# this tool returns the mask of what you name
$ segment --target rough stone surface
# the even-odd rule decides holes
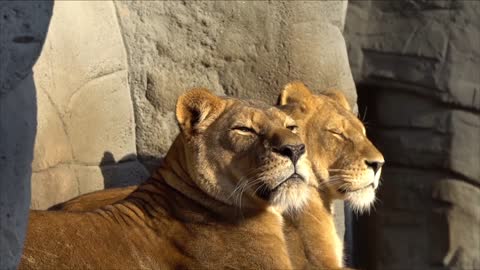
[[[52,12],[52,2],[45,1],[41,2],[0,2],[0,160],[0,269],[15,269],[19,261],[27,223],[28,210],[30,203],[30,188],[31,166],[37,121],[37,110],[35,85],[32,75],[32,67],[37,59],[42,48]]]
[[[374,269],[478,269],[480,265],[478,254],[480,247],[480,218],[478,206],[480,202],[480,190],[468,183],[445,173],[406,169],[390,168],[384,172],[385,185],[379,195],[379,199],[382,203],[382,207],[376,211],[372,217],[379,225],[376,229],[375,240],[377,248],[373,251],[377,258],[373,265]],[[409,259],[405,260],[406,253]]]
[[[480,269],[480,210],[479,206],[480,190],[480,77],[478,72],[480,65],[480,22],[478,18],[480,3],[476,1],[434,1],[412,0],[408,1],[354,1],[350,3],[345,31],[354,75],[360,87],[361,110],[367,109],[367,120],[370,124],[370,134],[386,158],[382,189],[376,215],[361,219],[359,223],[361,230],[360,243],[368,243],[369,247],[359,252],[357,267],[369,269]]]
[[[380,91],[375,96],[376,111],[380,112],[374,121],[381,124],[381,128],[376,128],[372,134],[373,138],[383,150],[387,160],[396,164],[413,167],[441,169],[451,171],[468,179],[480,183],[480,144],[474,142],[480,138],[480,117],[478,113],[456,109],[452,109],[434,100],[405,93],[401,91]],[[408,104],[409,109],[405,111],[405,104]]]
[[[477,71],[480,64],[480,52],[477,48],[480,43],[480,21],[475,19],[480,11],[480,4],[476,1],[430,1],[414,0],[408,1],[374,2],[368,1],[353,1],[349,7],[350,11],[346,26],[346,34],[349,41],[349,51],[357,81],[370,80],[382,81],[388,84],[406,85],[409,91],[414,91],[419,94],[429,96],[444,103],[455,105],[467,109],[480,110],[480,78]],[[432,6],[424,3],[433,3],[448,2],[447,6]]]
[[[188,88],[201,86],[209,88],[220,94],[259,99],[273,103],[282,85],[293,79],[301,79],[317,91],[331,88],[344,89],[353,105],[356,99],[355,88],[348,66],[345,44],[341,33],[347,2],[304,2],[300,3],[280,2],[155,2],[115,2],[129,58],[129,75],[135,108],[138,153],[144,160],[164,155],[177,131],[172,112],[176,97]]]
[[[78,180],[72,165],[60,165],[54,168],[50,168],[43,171],[33,173],[31,182],[32,192],[31,209],[46,209],[53,203],[65,201],[79,194],[78,185]]]
[[[74,163],[66,164],[60,164],[54,167],[39,171],[34,171],[32,178],[32,190],[31,209],[46,209],[53,205],[70,199],[79,195],[107,188],[119,187],[133,185],[137,185],[148,178],[149,173],[142,164],[137,161],[125,161],[127,162],[115,163],[106,162],[106,164],[101,166],[95,165],[88,166]]]
[[[34,68],[34,76],[38,94],[38,124],[33,165],[32,196],[32,209],[44,209],[54,204],[86,192],[104,188],[103,174],[98,166],[101,162],[105,165],[114,164],[114,160],[104,160],[104,153],[108,152],[114,157],[129,156],[131,161],[136,161],[135,128],[133,106],[127,77],[128,73],[127,58],[113,2],[57,2],[54,7],[54,13],[42,53]]]

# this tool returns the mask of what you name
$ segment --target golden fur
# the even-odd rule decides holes
[[[300,208],[308,199],[310,186],[315,186],[303,143],[295,133],[295,122],[278,109],[258,102],[216,97],[206,90],[195,89],[181,96],[177,103],[176,115],[181,131],[165,157],[164,164],[148,179],[123,200],[90,212],[42,211],[31,211],[28,230],[20,269],[225,269],[287,269],[292,268],[282,231],[283,220],[277,209],[285,210]]]
[[[284,214],[285,221],[284,230],[291,261],[295,269],[318,268],[334,269],[339,268],[343,265],[342,241],[337,236],[332,216],[331,205],[333,199],[353,199],[350,202],[355,209],[366,210],[373,200],[370,194],[362,198],[363,193],[350,195],[344,192],[338,192],[336,187],[346,187],[346,183],[358,186],[363,181],[373,181],[376,189],[381,170],[373,175],[367,171],[372,169],[361,163],[365,160],[383,163],[383,157],[365,136],[365,129],[359,120],[352,114],[348,103],[342,93],[333,91],[314,96],[306,86],[298,82],[294,82],[286,85],[279,98],[281,108],[292,115],[299,125],[299,131],[309,150],[309,158],[312,162],[320,184],[318,190],[310,193],[316,193],[320,196],[311,196],[301,212],[288,214]],[[130,187],[105,190],[83,195],[51,208],[53,210],[84,211],[98,208],[125,198],[135,187]],[[351,140],[355,147],[346,147],[344,138],[338,135],[347,136],[347,141]],[[349,178],[347,172],[357,173]],[[361,204],[355,205],[359,200]]]
[[[318,196],[312,196],[303,211],[292,218],[286,218],[292,229],[285,234],[290,256],[293,264],[314,268],[326,268],[331,269],[343,266],[343,248],[342,241],[338,238],[333,221],[332,204],[333,199],[345,199],[356,212],[367,211],[374,201],[384,159],[382,155],[366,137],[364,126],[352,112],[345,97],[341,92],[335,91],[326,92],[320,95],[315,95],[303,84],[299,82],[294,82],[285,86],[279,97],[278,102],[282,110],[296,120],[300,128],[299,133],[309,150],[309,158],[318,183]],[[294,246],[298,248],[289,248]]]
[[[330,199],[345,199],[355,211],[360,212],[368,210],[375,200],[375,190],[378,188],[384,157],[366,136],[365,128],[361,122],[352,112],[344,95],[338,91],[325,92],[321,95],[313,95],[307,87],[298,81],[286,85],[279,98],[281,109],[295,119],[300,127],[300,135],[309,149],[309,155],[314,173],[319,184],[320,190],[326,191]]]

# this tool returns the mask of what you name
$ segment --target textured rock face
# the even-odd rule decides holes
[[[202,86],[214,90],[217,94],[259,99],[273,103],[282,85],[293,79],[301,79],[317,90],[332,88],[344,89],[354,105],[356,98],[354,84],[349,70],[344,41],[341,33],[347,2],[307,2],[303,3],[261,2],[147,2],[143,1],[125,2],[115,2],[128,54],[130,86],[132,90],[135,108],[138,154],[145,159],[164,155],[177,131],[173,111],[176,97],[188,88]]]
[[[43,1],[34,3],[0,2],[0,161],[0,269],[15,269],[20,257],[27,223],[28,209],[30,202],[30,188],[31,166],[37,121],[37,111],[35,85],[32,75],[32,67],[40,54],[52,13],[52,2]],[[26,4],[29,8],[25,9]]]
[[[104,2],[60,2],[54,6],[54,14],[43,51],[34,69],[38,95],[38,129],[33,166],[32,207],[42,210],[53,204],[86,192],[101,188],[135,183],[145,178],[147,173],[137,159],[137,154],[145,165],[153,167],[166,152],[178,131],[173,112],[176,99],[183,91],[193,87],[207,87],[218,94],[260,99],[273,103],[282,85],[294,79],[301,79],[318,91],[334,88],[345,90],[352,105],[356,100],[355,88],[349,69],[345,44],[341,33],[346,10],[346,2],[305,3],[301,4],[256,2],[247,5],[242,2]],[[133,168],[133,174],[141,177],[137,180],[126,181],[116,169],[125,172]],[[119,180],[105,178],[107,174],[119,176]],[[104,169],[98,169],[99,162]]]
[[[367,227],[360,241],[369,241],[371,248],[360,253],[362,267],[372,269],[480,269],[480,214],[478,200],[480,192],[480,147],[478,141],[480,137],[480,77],[478,72],[480,65],[480,22],[477,17],[480,11],[480,3],[473,1],[394,1],[388,2],[359,1],[350,3],[345,35],[349,45],[349,53],[355,79],[360,83],[360,99],[368,108],[368,120],[373,127],[370,131],[373,139],[385,155],[386,163],[383,179],[384,183],[379,198],[383,203],[378,205],[377,214],[362,220],[360,226]]]
[[[34,155],[32,183],[32,209],[44,209],[54,204],[84,193],[104,188],[106,171],[113,166],[122,172],[131,169],[144,172],[128,183],[118,180],[118,185],[138,183],[148,175],[141,164],[136,161],[136,153],[133,106],[127,79],[128,73],[127,58],[113,2],[55,2],[54,13],[42,53],[34,68],[34,78],[37,86],[38,100],[38,124]],[[121,164],[115,165],[115,160],[123,159]],[[115,187],[115,182],[106,185]],[[101,162],[102,168],[97,167]]]

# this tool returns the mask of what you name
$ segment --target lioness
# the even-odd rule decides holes
[[[318,196],[312,196],[309,202],[299,215],[286,216],[287,226],[285,226],[287,243],[293,265],[303,265],[322,268],[333,268],[343,264],[343,245],[336,233],[331,210],[333,199],[342,199],[347,201],[355,212],[368,211],[375,199],[375,192],[379,184],[379,180],[384,159],[382,155],[366,136],[365,128],[361,122],[353,113],[344,95],[338,91],[329,91],[319,95],[314,95],[302,82],[294,82],[286,85],[279,96],[278,103],[279,107],[296,120],[300,128],[299,133],[309,150],[309,156],[318,186]],[[320,227],[320,230],[311,229]]]
[[[203,89],[194,89],[181,96],[177,101],[176,115],[181,131],[168,152],[162,166],[145,182],[123,200],[91,212],[31,211],[28,230],[20,269],[195,269],[199,268],[218,269],[292,269],[282,231],[282,217],[276,209],[287,210],[301,207],[309,197],[308,186],[317,185],[311,178],[312,173],[306,154],[305,146],[295,133],[297,128],[295,122],[280,110],[256,101],[244,101],[231,98],[220,98]]]
[[[381,169],[384,160],[382,155],[372,144],[365,135],[365,129],[362,124],[352,112],[344,95],[340,92],[332,91],[319,95],[315,95],[303,84],[299,82],[293,82],[285,86],[280,95],[278,103],[281,109],[290,114],[297,122],[300,128],[299,133],[309,149],[309,155],[319,186],[316,192],[319,196],[311,196],[301,212],[284,214],[285,222],[284,230],[291,261],[295,269],[313,268],[328,269],[334,269],[341,268],[343,264],[343,246],[335,231],[331,209],[333,199],[346,199],[355,210],[361,212],[369,209],[375,198],[375,191],[378,186]],[[129,187],[104,190],[83,195],[66,202],[56,205],[50,209],[54,210],[84,211],[98,208],[124,198],[137,187]]]

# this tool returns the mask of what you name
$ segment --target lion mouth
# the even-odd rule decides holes
[[[338,191],[339,192],[343,194],[351,193],[363,190],[371,187],[371,188],[375,189],[374,181],[362,187],[354,189],[344,188],[339,188]]]
[[[299,181],[303,182],[305,181],[304,177],[297,173],[293,173],[292,175],[284,180],[278,184],[273,188],[269,188],[265,186],[262,187],[257,190],[256,194],[261,198],[265,200],[269,200],[272,194],[276,192],[283,186],[288,183],[293,182]]]

